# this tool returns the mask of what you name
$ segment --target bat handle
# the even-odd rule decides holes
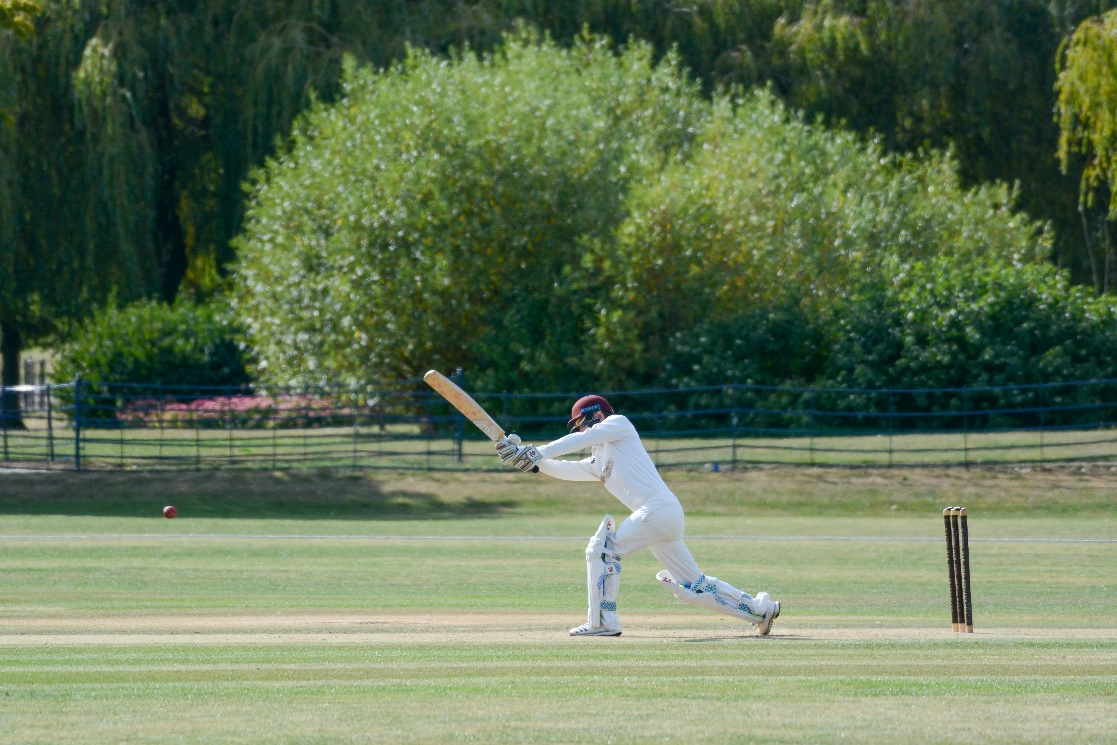
[[[532,473],[538,473],[539,471],[539,467],[537,466],[533,466]]]

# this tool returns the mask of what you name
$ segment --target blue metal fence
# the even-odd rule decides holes
[[[385,468],[436,470],[500,469],[487,439],[418,379],[349,387],[285,388],[227,388],[93,383],[79,379],[70,383],[0,389],[1,467],[64,469]],[[1117,378],[1020,386],[877,390],[738,385],[604,392],[616,409],[633,420],[660,467],[728,469],[765,464],[908,466],[1117,461]],[[570,405],[580,392],[531,394],[474,393],[474,397],[506,428],[538,443],[562,436]]]

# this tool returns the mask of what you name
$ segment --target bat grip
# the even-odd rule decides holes
[[[539,467],[537,466],[533,466],[532,473],[538,473],[539,471]]]

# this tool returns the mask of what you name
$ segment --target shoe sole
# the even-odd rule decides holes
[[[761,636],[768,635],[775,620],[780,616],[781,606],[778,601],[775,601],[776,609],[772,616],[764,622],[758,625],[758,629]]]
[[[575,634],[569,634],[573,637],[593,636],[606,637],[619,637],[623,633],[620,631],[609,631],[605,632],[591,632]]]

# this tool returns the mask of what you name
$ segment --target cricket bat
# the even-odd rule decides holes
[[[424,381],[445,399],[484,433],[490,440],[495,441],[504,436],[505,432],[495,421],[473,398],[450,379],[435,370],[430,370],[424,376]],[[537,465],[532,471],[538,471]]]

